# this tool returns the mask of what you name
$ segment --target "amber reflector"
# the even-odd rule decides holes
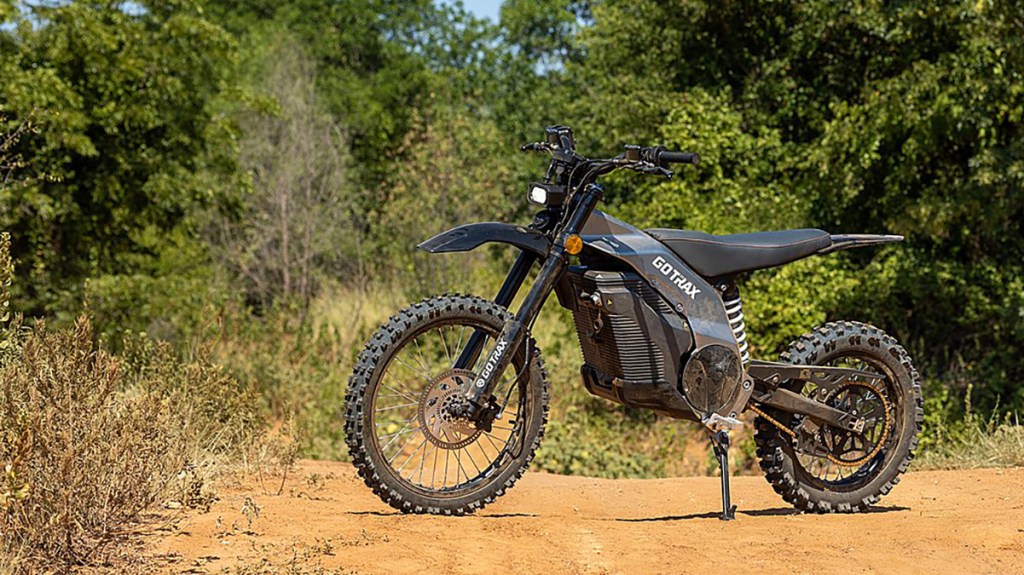
[[[579,254],[582,250],[583,242],[580,236],[574,234],[566,238],[565,244],[565,248],[567,252],[571,255],[575,255]]]

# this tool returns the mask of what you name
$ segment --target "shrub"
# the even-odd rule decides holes
[[[97,347],[89,320],[81,317],[70,329],[50,331],[42,321],[21,337],[20,351],[0,369],[0,461],[5,466],[0,494],[0,529],[4,554],[22,553],[25,565],[81,565],[105,561],[113,543],[123,536],[144,510],[160,501],[177,506],[208,507],[214,498],[209,479],[236,461],[262,466],[279,451],[266,439],[263,411],[254,392],[243,387],[200,352],[187,362],[178,359],[169,345],[142,337],[126,338],[124,356],[114,356]]]
[[[187,362],[179,359],[168,343],[157,343],[140,334],[126,336],[123,356],[116,357],[97,345],[90,320],[82,316],[68,329],[50,330],[42,320],[28,331],[8,309],[11,264],[8,235],[0,236],[0,525],[0,571],[28,572],[104,562],[148,506],[160,501],[173,502],[178,506],[207,507],[213,498],[209,478],[228,463],[240,461],[262,465],[266,456],[277,452],[266,438],[263,412],[255,392],[230,377],[200,347]]]
[[[28,337],[21,355],[0,371],[0,420],[4,429],[0,443],[0,457],[5,463],[7,501],[0,512],[5,550],[24,547],[33,559],[81,565],[96,560],[106,545],[162,493],[163,486],[187,463],[182,453],[166,443],[163,431],[171,422],[159,399],[151,396],[123,397],[117,393],[123,378],[119,360],[94,348],[89,323],[83,318],[72,329],[50,333],[41,322]]]

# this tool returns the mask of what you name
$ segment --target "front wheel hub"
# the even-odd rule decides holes
[[[420,400],[418,414],[419,422],[428,441],[441,448],[451,450],[459,449],[473,443],[482,432],[471,421],[463,416],[465,399],[460,393],[464,384],[473,380],[475,376],[473,372],[463,369],[450,369],[435,377],[426,388]]]

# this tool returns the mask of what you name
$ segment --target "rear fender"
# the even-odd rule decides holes
[[[887,243],[902,242],[905,238],[900,235],[847,234],[841,235],[831,235],[832,243],[828,246],[821,249],[816,253],[823,254],[827,254],[837,251]]]
[[[550,241],[542,232],[518,225],[495,222],[484,222],[463,225],[441,233],[421,243],[416,247],[429,253],[442,253],[471,251],[486,243],[503,243],[512,245],[526,252],[532,253],[541,258],[546,257],[551,245]]]

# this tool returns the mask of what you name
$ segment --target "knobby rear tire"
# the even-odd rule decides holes
[[[508,462],[484,482],[463,493],[434,496],[397,478],[386,468],[387,464],[369,434],[373,431],[370,406],[373,393],[391,357],[399,352],[405,344],[419,332],[445,320],[469,318],[489,326],[496,335],[512,316],[507,309],[491,301],[473,296],[447,294],[426,299],[400,311],[389,319],[373,336],[359,355],[346,392],[345,426],[346,441],[352,461],[366,485],[387,504],[405,513],[462,515],[478,511],[507,492],[524,473],[542,439],[548,414],[548,379],[540,353],[531,337],[527,340],[529,368],[521,384],[527,411],[522,440]]]
[[[891,491],[910,464],[918,444],[917,434],[924,419],[920,377],[903,347],[893,338],[876,327],[858,322],[832,322],[822,326],[796,340],[780,358],[782,362],[805,365],[821,365],[835,358],[852,356],[869,357],[883,365],[895,378],[900,397],[890,399],[899,401],[901,421],[897,422],[895,433],[897,438],[880,469],[861,486],[849,491],[832,491],[816,483],[798,460],[790,437],[762,416],[755,419],[755,441],[760,465],[773,489],[798,510],[820,513],[849,513],[866,511]],[[793,416],[777,410],[766,410],[780,422],[795,423]],[[799,393],[802,382],[788,387]]]

